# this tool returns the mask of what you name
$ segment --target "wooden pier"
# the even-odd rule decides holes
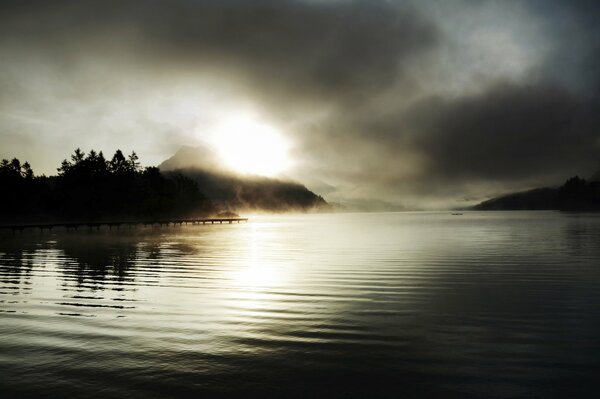
[[[37,229],[51,231],[55,228],[63,228],[68,231],[73,230],[77,230],[80,228],[84,228],[100,230],[103,225],[110,229],[114,228],[118,229],[123,226],[131,228],[139,226],[167,226],[186,225],[224,224],[222,223],[230,224],[243,222],[247,222],[249,218],[193,218],[191,219],[148,220],[144,221],[115,221],[93,222],[64,222],[37,224],[1,225],[0,229],[11,230],[15,232],[27,229]]]

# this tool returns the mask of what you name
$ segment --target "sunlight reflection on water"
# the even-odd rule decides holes
[[[361,396],[435,395],[465,397],[561,396],[565,393],[590,393],[600,366],[599,322],[596,316],[600,303],[600,218],[595,215],[574,215],[549,212],[467,212],[459,218],[446,213],[354,214],[255,217],[249,224],[132,229],[122,231],[30,233],[0,237],[0,388],[10,396],[47,394],[56,396],[135,397],[209,394],[213,396]]]

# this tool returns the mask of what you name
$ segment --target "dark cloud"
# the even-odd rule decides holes
[[[308,92],[313,95],[340,100],[353,99],[364,100],[367,95],[384,88],[397,74],[403,59],[431,43],[433,39],[432,29],[411,12],[380,3],[307,4],[298,2],[262,1],[249,6],[247,2],[224,8],[219,1],[199,10],[181,10],[180,29],[173,29],[170,25],[162,26],[165,35],[158,35],[164,40],[168,40],[167,46],[179,45],[185,52],[192,48],[199,57],[209,51],[211,60],[217,63],[244,70],[268,88],[271,82],[284,86],[289,97]]]
[[[502,180],[520,179],[533,175],[548,175],[554,177],[579,171],[589,171],[596,166],[600,142],[598,132],[600,109],[596,103],[583,101],[561,87],[543,84],[529,85],[498,84],[477,95],[448,100],[434,98],[419,103],[409,112],[410,130],[415,133],[413,139],[431,161],[431,172],[446,179],[479,179]]]
[[[3,34],[27,45],[38,44],[45,51],[57,51],[60,57],[68,56],[65,52],[75,52],[76,57],[110,55],[110,49],[125,44],[128,51],[155,66],[170,68],[174,71],[215,68],[230,78],[250,83],[274,94],[284,94],[292,101],[306,97],[342,101],[365,101],[369,95],[384,89],[395,80],[406,58],[432,45],[435,40],[435,31],[412,8],[395,6],[386,2],[313,2],[270,0],[248,1],[205,1],[172,0],[168,1],[66,1],[57,6],[51,2],[43,2],[34,8],[20,2],[14,7],[19,11],[5,13]]]

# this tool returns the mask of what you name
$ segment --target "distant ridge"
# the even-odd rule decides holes
[[[593,211],[600,210],[600,171],[598,171],[587,181],[577,176],[570,178],[561,187],[551,187],[539,188],[517,193],[513,193],[497,197],[484,201],[472,208],[476,210],[546,210]]]
[[[218,159],[215,155],[209,148],[202,146],[195,147],[187,146],[182,146],[175,154],[158,165],[159,169],[163,171],[171,171],[179,169],[192,168],[198,168],[208,170],[221,170],[223,169]]]
[[[201,192],[223,209],[281,212],[291,211],[298,212],[331,210],[329,204],[320,196],[311,191],[302,184],[291,181],[260,176],[239,174],[222,167],[212,152],[205,147],[182,147],[177,153],[159,165],[160,170],[166,173],[180,173],[196,182]]]
[[[539,188],[522,192],[508,194],[490,199],[482,202],[474,207],[477,210],[551,210],[558,209],[558,200],[559,188],[554,188],[546,187],[544,188]]]

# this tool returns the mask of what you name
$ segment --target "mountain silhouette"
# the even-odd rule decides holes
[[[239,210],[282,212],[289,211],[301,211],[326,210],[330,207],[323,198],[311,191],[302,184],[289,180],[254,175],[240,174],[223,167],[216,156],[207,147],[182,147],[178,152],[158,166],[161,171],[167,175],[172,174],[181,174],[196,182],[201,191],[205,195],[221,208]]]
[[[487,200],[473,207],[477,210],[554,210],[577,211],[595,211],[600,210],[600,170],[590,177],[587,181],[577,176],[568,179],[562,186],[556,187],[549,187],[539,188],[517,193],[512,193]]]
[[[206,147],[202,146],[193,147],[189,146],[182,146],[174,155],[164,161],[158,166],[161,171],[171,171],[179,169],[197,168],[200,169],[217,171],[215,170],[226,171],[226,168],[224,168],[218,158],[213,151]]]
[[[550,187],[545,187],[522,192],[512,193],[493,198],[482,202],[474,207],[477,210],[550,210],[559,209],[558,202],[558,188]]]

